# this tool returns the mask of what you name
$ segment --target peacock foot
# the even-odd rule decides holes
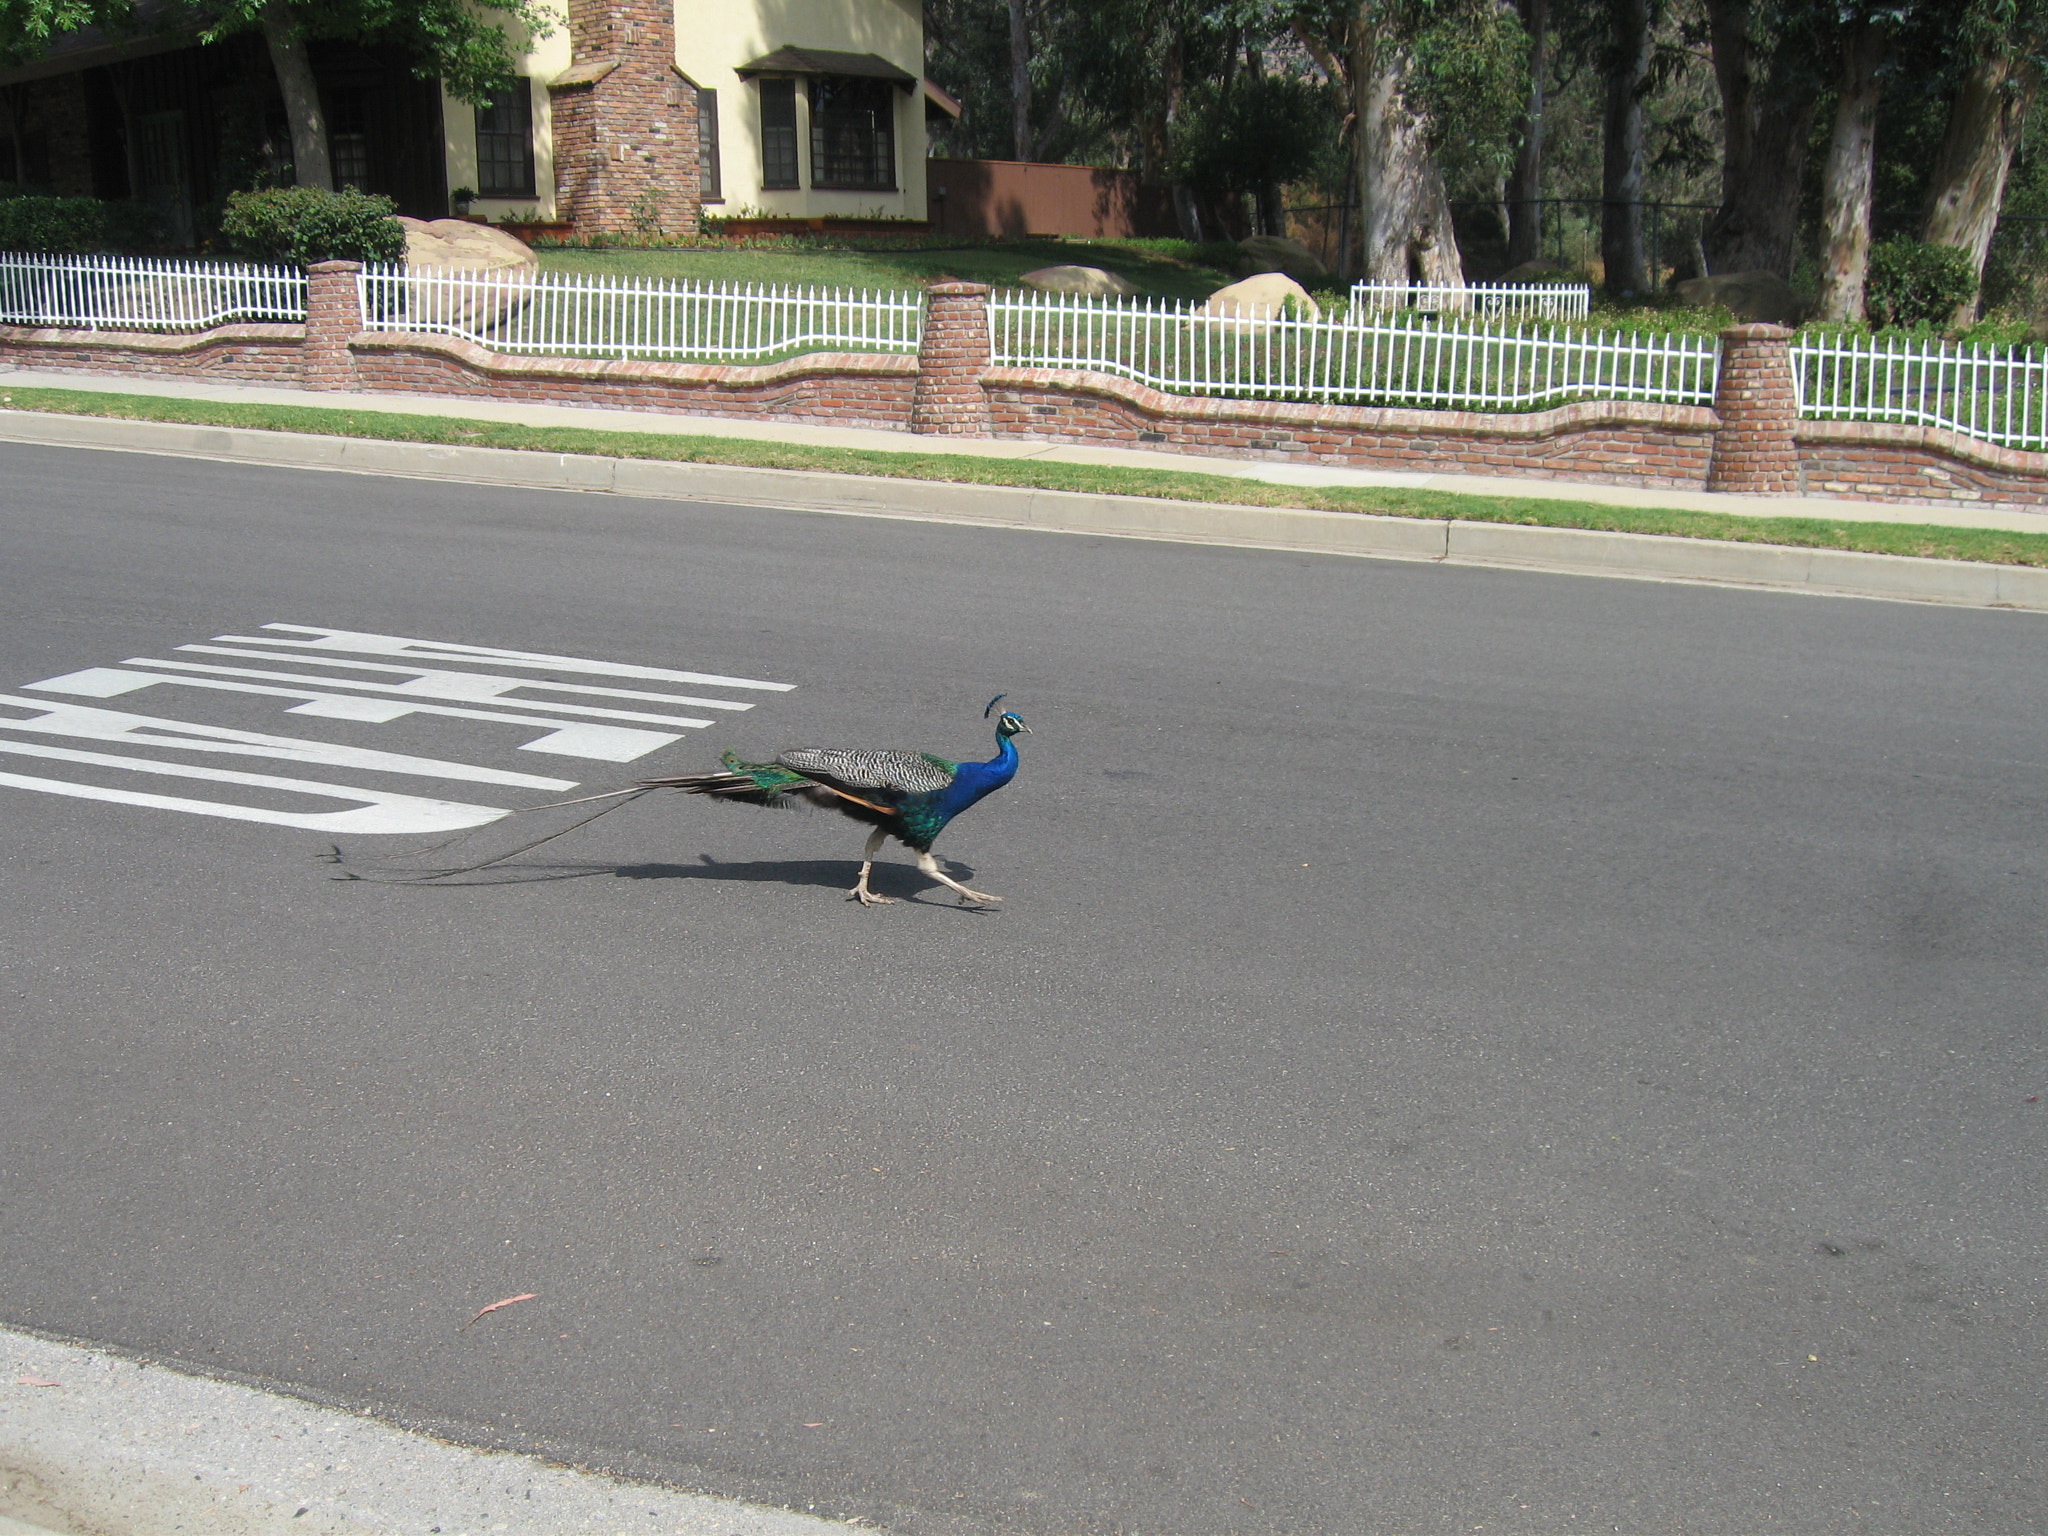
[[[863,883],[850,892],[849,899],[856,899],[864,905],[881,905],[896,904],[898,899],[881,896],[870,891]]]
[[[976,903],[999,903],[1003,898],[992,894],[979,892],[962,886],[955,886],[960,896],[959,904],[964,906]]]

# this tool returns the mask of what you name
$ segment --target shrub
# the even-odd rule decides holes
[[[61,254],[80,254],[100,248],[106,237],[107,208],[96,199],[29,195],[18,195],[0,199],[0,249]]]
[[[1969,254],[1960,248],[1928,245],[1900,237],[1874,246],[1870,253],[1867,286],[1868,304],[1873,321],[1888,328],[1946,324],[1958,307],[1975,300],[1979,283]]]
[[[348,190],[336,193],[309,186],[260,190],[229,195],[221,231],[235,246],[253,255],[304,265],[334,259],[374,262],[401,260],[405,247],[405,231],[395,217],[395,204],[387,197]]]

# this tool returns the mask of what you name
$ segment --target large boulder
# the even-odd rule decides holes
[[[1690,279],[1677,283],[1672,291],[1684,304],[1694,307],[1725,307],[1740,321],[1796,326],[1806,317],[1806,304],[1783,278],[1765,270]]]
[[[1045,292],[1087,296],[1109,296],[1135,294],[1139,289],[1128,278],[1099,268],[1080,265],[1059,265],[1038,269],[1025,274],[1019,279],[1026,287]]]
[[[1284,274],[1303,284],[1328,282],[1332,274],[1319,257],[1301,242],[1284,236],[1254,235],[1238,242],[1239,270],[1249,275],[1277,272]]]
[[[482,291],[442,290],[428,297],[429,312],[421,317],[438,329],[446,328],[481,335],[501,326],[522,311],[530,299],[530,286],[539,269],[539,258],[530,247],[506,231],[460,219],[421,220],[401,216],[406,233],[406,263],[408,267],[490,275],[495,281]]]
[[[1202,306],[1202,313],[1228,316],[1243,315],[1249,318],[1278,317],[1291,299],[1296,316],[1312,320],[1321,319],[1321,309],[1302,285],[1284,273],[1268,272],[1250,277],[1216,290]]]
[[[530,247],[508,232],[488,225],[453,218],[428,221],[401,216],[399,222],[406,230],[406,263],[410,266],[486,270],[522,267],[538,271],[539,259]]]

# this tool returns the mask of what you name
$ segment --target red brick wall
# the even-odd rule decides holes
[[[238,324],[190,335],[97,332],[0,326],[0,361],[20,368],[92,372],[104,374],[178,375],[299,387],[305,326],[285,324]]]
[[[991,436],[990,402],[983,380],[991,354],[986,285],[943,281],[928,289],[924,329],[921,338],[911,428],[920,434]]]
[[[2048,509],[2048,454],[2007,449],[1932,427],[1841,421],[1801,421],[1795,431],[1805,493],[1854,499],[1939,505],[1986,503]]]
[[[676,72],[673,0],[569,0],[572,66],[608,63],[614,67],[594,82],[552,88],[558,217],[574,222],[579,232],[697,234],[700,216],[698,143],[694,92]]]
[[[917,373],[917,359],[905,355],[817,354],[757,368],[675,363],[500,356],[461,340],[370,332],[354,339],[356,367],[364,389],[605,407],[626,410],[700,413],[761,419],[797,420],[901,430],[908,426]]]
[[[1706,486],[1710,490],[1753,495],[1791,495],[1799,492],[1799,459],[1792,432],[1797,413],[1789,350],[1790,330],[1772,324],[1746,324],[1724,329],[1714,409],[1721,422]]]
[[[995,434],[1061,442],[1191,451],[1227,457],[1332,464],[1423,473],[1523,475],[1694,490],[1704,486],[1717,422],[1705,408],[1603,402],[1578,404],[1523,416],[1180,398],[1112,377],[1053,370],[997,369],[985,375]]]

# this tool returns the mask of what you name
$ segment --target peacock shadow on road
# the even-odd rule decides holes
[[[433,878],[433,871],[421,871],[422,878],[398,881],[425,889],[450,890],[608,877],[635,880],[709,880],[809,886],[846,892],[850,889],[848,860],[771,860],[723,862],[701,853],[697,864],[661,863],[614,864],[601,862],[537,863],[495,866],[487,870],[457,873],[455,878]],[[993,910],[939,899],[947,894],[944,887],[934,887],[917,871],[883,865],[873,873],[874,889],[904,901],[945,910]],[[947,859],[944,864],[962,880],[973,878],[973,868]]]

